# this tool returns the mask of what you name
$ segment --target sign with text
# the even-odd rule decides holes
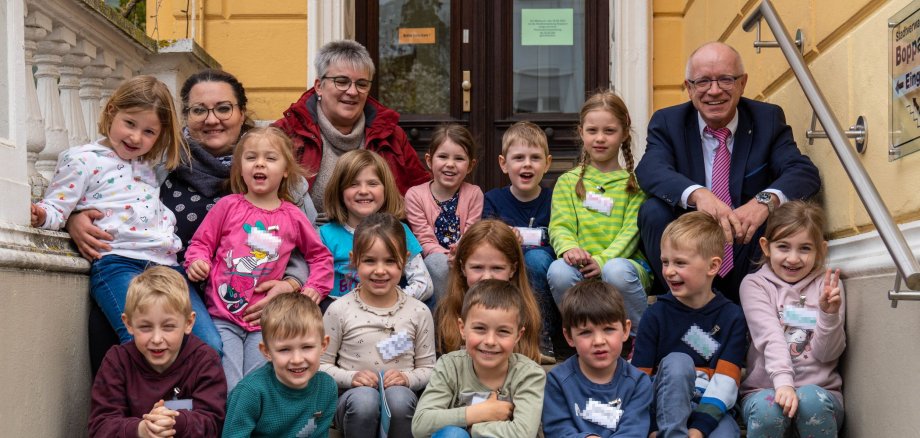
[[[572,8],[564,8],[560,9],[521,9],[521,45],[526,46],[572,46],[574,42],[574,13]]]
[[[399,44],[435,44],[436,40],[435,29],[433,26],[428,28],[399,28],[398,32]]]
[[[889,162],[920,149],[920,0],[916,0],[889,19],[889,61],[890,87],[889,124],[890,130],[889,153]]]

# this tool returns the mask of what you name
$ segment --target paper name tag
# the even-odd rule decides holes
[[[695,324],[694,323],[682,338],[682,341],[707,360],[711,359],[714,354],[718,351],[720,345],[710,334],[703,331],[700,327]]]
[[[543,238],[543,228],[523,227],[515,227],[518,231],[522,239],[522,245],[527,246],[541,246]]]
[[[165,401],[164,405],[167,409],[174,410],[193,410],[193,399],[174,399]]]
[[[787,306],[784,310],[783,318],[785,325],[807,329],[813,329],[816,327],[818,314],[816,309],[812,309],[793,306]]]
[[[461,405],[466,406],[470,406],[484,402],[491,396],[491,392],[462,392],[458,395],[458,399]],[[504,401],[511,402],[512,400],[510,396],[500,394],[496,397],[500,401]]]
[[[599,401],[589,398],[585,406],[584,410],[579,410],[577,403],[575,406],[576,415],[590,422],[594,423],[610,430],[615,431],[622,415],[623,411],[619,406],[621,402],[619,399],[608,403],[603,403]]]
[[[377,348],[381,355],[384,361],[389,361],[410,350],[413,348],[413,341],[405,331],[400,331],[377,344]]]
[[[596,211],[602,214],[609,216],[613,206],[613,200],[597,193],[589,192],[586,196],[583,204],[585,208]]]

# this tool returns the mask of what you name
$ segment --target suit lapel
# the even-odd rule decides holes
[[[734,142],[732,152],[729,181],[730,194],[736,207],[741,206],[741,193],[744,182],[744,174],[748,158],[752,144],[753,122],[742,100],[738,106],[739,122],[734,137]]]
[[[706,186],[706,178],[703,153],[702,148],[702,143],[699,124],[698,113],[691,103],[689,107],[688,115],[685,119],[685,144],[688,148],[686,156],[689,160],[689,169],[690,173],[688,177],[699,185]]]

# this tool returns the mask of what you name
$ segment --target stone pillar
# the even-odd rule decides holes
[[[100,101],[102,97],[102,89],[104,85],[104,79],[110,75],[116,65],[115,57],[101,48],[97,50],[95,59],[84,70],[82,78],[80,80],[80,97],[86,132],[91,141],[97,139],[100,135],[98,126],[99,116],[104,104]]]
[[[96,57],[96,47],[88,41],[81,39],[72,47],[70,52],[63,57],[63,63],[60,68],[61,77],[60,81],[61,101],[65,125],[69,133],[68,146],[78,146],[88,143],[90,139],[86,128],[80,96],[80,79],[86,66]]]
[[[32,203],[40,199],[48,185],[48,181],[37,171],[35,167],[39,154],[45,147],[45,130],[33,73],[33,56],[37,48],[38,42],[48,35],[52,26],[50,18],[40,13],[34,11],[26,16],[24,30],[25,82],[27,105],[26,125],[27,167],[29,176],[30,196]]]
[[[75,42],[75,36],[74,32],[66,28],[58,26],[43,40],[38,43],[38,50],[34,58],[37,70],[35,75],[38,79],[37,92],[44,120],[46,144],[44,149],[39,154],[36,168],[47,180],[52,178],[57,161],[58,155],[68,147],[68,132],[65,124],[59,89],[60,67],[63,61],[63,56],[69,52],[70,48]]]

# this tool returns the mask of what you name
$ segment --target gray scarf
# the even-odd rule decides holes
[[[324,196],[325,188],[334,171],[335,165],[339,157],[346,152],[357,149],[363,146],[365,137],[365,117],[363,112],[354,125],[350,133],[344,134],[337,130],[326,117],[320,105],[317,105],[317,124],[320,128],[323,146],[322,159],[313,185],[310,191],[314,204],[320,213],[324,212]]]

